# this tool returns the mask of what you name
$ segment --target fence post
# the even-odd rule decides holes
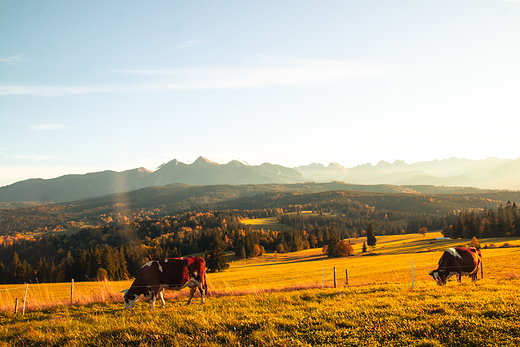
[[[74,283],[74,279],[71,279],[71,283],[70,298],[70,303],[72,306],[73,302],[73,293]]]
[[[322,267],[322,290],[324,287],[324,267]]]
[[[15,298],[15,304],[14,311],[15,315],[17,313],[18,303],[18,298]]]
[[[413,266],[413,260],[411,260],[411,272],[412,284],[412,288],[414,288],[414,281]]]
[[[28,287],[28,283],[26,283],[25,293],[24,295],[23,308],[22,313],[24,316],[25,312],[26,304],[27,295]]]
[[[333,268],[334,282],[334,288],[337,288],[337,284],[336,273],[336,267]]]
[[[350,284],[349,283],[348,273],[348,269],[345,269],[346,279],[346,285]]]

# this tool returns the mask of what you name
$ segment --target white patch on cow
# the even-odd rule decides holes
[[[435,281],[436,281],[437,285],[441,286],[442,284],[442,282],[439,275],[439,271],[437,270],[432,270],[429,274],[432,276]]]
[[[452,276],[456,276],[459,274],[456,272],[451,272],[446,276],[445,281],[447,282]]]
[[[141,267],[143,268],[147,266],[151,266],[153,262],[154,261],[150,261],[148,262]]]
[[[155,261],[150,261],[148,262],[141,267],[143,268],[147,266],[150,266],[151,267],[153,263],[157,263],[160,271],[163,272],[163,269],[159,262]]]
[[[125,310],[129,310],[133,308],[135,305],[139,297],[138,295],[134,294],[134,299],[128,299],[128,303],[127,304],[127,299],[125,299],[124,304],[124,308]]]
[[[446,252],[450,253],[452,256],[462,259],[462,258],[458,252],[457,252],[455,248],[450,248],[446,249]]]
[[[190,277],[190,279],[186,282],[185,286],[186,286],[190,288],[196,288],[194,287],[202,288],[202,283],[194,278],[195,277]]]
[[[164,263],[167,263],[168,261],[167,257],[164,261]]]

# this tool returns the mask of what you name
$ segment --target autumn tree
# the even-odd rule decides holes
[[[478,249],[482,248],[481,247],[479,242],[478,241],[476,237],[473,237],[473,238],[470,244],[469,245],[470,247],[474,247]]]
[[[346,257],[351,255],[355,252],[352,246],[348,241],[342,240],[335,245],[334,249],[334,253],[333,253],[335,257]]]

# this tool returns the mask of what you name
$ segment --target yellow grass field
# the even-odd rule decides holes
[[[191,306],[185,306],[188,290],[166,293],[166,307],[149,310],[149,302],[140,302],[130,311],[123,310],[121,290],[129,287],[132,281],[110,282],[83,282],[74,284],[73,305],[69,305],[71,283],[47,284],[30,284],[28,288],[26,314],[21,314],[25,285],[0,286],[0,345],[11,346],[191,346],[405,346],[520,346],[520,246],[520,239],[481,240],[485,279],[479,278],[475,285],[465,276],[460,284],[453,280],[439,288],[427,273],[435,268],[443,250],[451,246],[467,244],[468,240],[434,240],[436,233],[431,233],[424,237],[418,235],[380,236],[371,255],[361,255],[362,239],[353,240],[356,255],[348,258],[328,259],[318,249],[280,255],[267,254],[259,258],[232,262],[229,271],[207,274],[209,294],[205,305],[200,305],[197,294]],[[333,288],[332,270],[336,266],[338,288]],[[20,306],[17,314],[13,313],[15,297],[19,299]],[[349,275],[349,286],[345,285],[345,269]],[[322,270],[325,288],[321,288]],[[414,282],[412,287],[412,260]],[[499,247],[507,243],[510,247]]]
[[[278,223],[278,217],[267,217],[265,218],[249,219],[245,219],[241,220],[241,224],[249,225],[254,230],[259,230],[261,229],[275,231],[279,231],[283,229],[288,230],[292,229],[292,227],[288,225]]]
[[[348,271],[349,286],[362,286],[386,284],[404,285],[409,287],[436,286],[428,273],[435,268],[443,250],[452,246],[468,244],[469,240],[434,240],[442,234],[433,232],[426,235],[399,235],[379,236],[376,248],[362,255],[361,248],[365,238],[351,239],[356,255],[345,258],[328,258],[321,253],[321,249],[312,249],[299,252],[279,254],[268,253],[258,258],[231,262],[228,271],[207,274],[207,278],[210,296],[246,294],[309,288],[333,287],[333,269],[336,268],[336,280],[339,287],[345,286]],[[520,239],[516,238],[480,240],[483,254],[484,280],[504,280],[520,278]],[[132,280],[112,282],[76,282],[73,287],[72,300],[73,304],[83,304],[121,300],[120,291],[130,287]],[[29,284],[27,293],[26,310],[34,310],[59,305],[67,305],[71,303],[71,283],[54,283],[52,284]],[[0,285],[0,311],[13,311],[16,298],[19,302],[19,311],[21,311],[26,285]],[[179,295],[187,296],[189,290],[184,290],[180,293],[167,291],[165,297],[171,299]],[[505,243],[517,247],[501,248]],[[461,281],[470,282],[467,277]],[[455,285],[452,281],[447,285]]]

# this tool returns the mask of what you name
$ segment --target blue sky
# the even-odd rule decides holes
[[[0,186],[33,177],[51,178],[70,173],[83,173],[108,169],[120,171],[143,166],[151,170],[173,159],[191,163],[200,155],[220,163],[239,158],[253,165],[269,162],[291,167],[313,163],[336,162],[347,167],[370,162],[404,160],[409,163],[454,157],[474,159],[519,157],[518,134],[520,118],[520,1],[424,1],[324,1],[156,1],[146,4],[141,1],[4,1],[0,3]]]

